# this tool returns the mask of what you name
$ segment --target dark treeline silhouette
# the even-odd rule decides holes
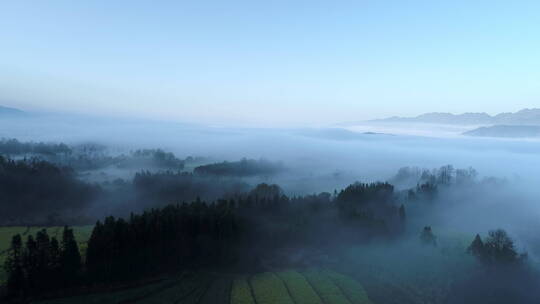
[[[404,210],[394,205],[392,188],[385,184],[356,184],[342,191],[333,199],[329,193],[291,198],[284,195],[278,186],[262,184],[253,190],[236,198],[208,203],[198,199],[191,203],[183,203],[150,210],[137,215],[133,214],[127,219],[110,217],[96,223],[86,249],[84,266],[80,266],[80,256],[76,256],[76,245],[69,234],[71,230],[66,228],[60,249],[49,240],[45,232],[40,232],[36,238],[46,245],[35,245],[33,237],[29,237],[25,247],[20,244],[20,237],[15,236],[7,265],[9,294],[24,296],[39,294],[45,290],[70,287],[66,282],[79,285],[130,280],[159,273],[206,267],[257,270],[264,259],[284,247],[297,246],[307,248],[337,244],[343,240],[336,236],[345,237],[348,242],[362,243],[373,238],[391,238],[399,235],[402,231],[391,227],[401,227],[404,219]],[[56,278],[48,282],[42,282],[39,277],[48,273]],[[374,196],[381,195],[386,199],[376,202]],[[34,256],[39,256],[40,262],[33,262]],[[378,213],[378,209],[386,211]]]
[[[71,168],[57,166],[48,162],[35,159],[11,160],[0,156],[0,212],[2,216],[0,224],[20,223],[45,223],[47,218],[54,214],[68,214],[72,212],[78,212],[85,209],[99,193],[99,187],[87,184],[77,179],[74,172]]]
[[[281,172],[285,170],[284,166],[280,163],[276,163],[265,160],[259,160],[245,159],[235,162],[227,162],[217,163],[199,166],[194,169],[194,173],[200,175],[230,176],[240,177],[244,177],[260,175],[273,175]]]
[[[24,243],[22,237],[18,234],[13,236],[10,249],[8,252],[4,267],[9,274],[7,282],[7,296],[12,298],[23,297],[29,294],[33,294],[72,287],[81,283],[83,278],[81,256],[72,229],[64,227],[62,238],[59,242],[55,237],[50,238],[45,229],[37,232],[36,236],[29,235]]]

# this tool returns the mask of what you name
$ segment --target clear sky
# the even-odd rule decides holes
[[[225,124],[288,125],[350,121],[397,115],[405,116],[434,111],[459,112],[485,111],[491,114],[540,106],[540,1],[320,1],[36,1],[12,0],[0,2],[0,104],[31,110],[56,111],[169,119],[181,121]]]

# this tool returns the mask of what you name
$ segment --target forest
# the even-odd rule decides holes
[[[185,282],[210,282],[195,286],[206,286],[197,301],[210,296],[214,287],[224,294],[217,302],[244,303],[235,297],[245,297],[265,304],[258,286],[279,286],[294,279],[294,284],[309,283],[308,287],[289,287],[282,303],[304,303],[293,295],[302,288],[310,290],[314,303],[342,303],[338,300],[326,299],[323,291],[329,283],[317,283],[319,279],[334,282],[344,297],[343,303],[532,303],[540,297],[536,287],[540,282],[536,264],[512,237],[512,232],[494,225],[488,232],[470,230],[465,234],[456,233],[441,225],[442,219],[463,207],[459,202],[477,198],[479,192],[504,188],[508,181],[492,177],[482,177],[474,168],[456,169],[450,164],[436,169],[404,167],[385,181],[355,182],[335,190],[300,194],[288,193],[278,184],[263,181],[280,181],[279,174],[292,174],[283,163],[264,160],[214,161],[201,157],[178,158],[173,153],[158,149],[140,149],[128,152],[112,152],[105,146],[90,144],[75,146],[53,143],[24,143],[9,138],[0,142],[0,205],[2,229],[12,231],[3,239],[6,249],[0,253],[5,277],[0,292],[6,302],[25,303],[74,297],[95,297],[122,291],[126,299],[105,301],[109,303],[148,301],[168,291],[170,287],[150,292],[143,296],[127,296],[139,285],[151,287],[154,281],[178,284],[178,275],[193,277]],[[89,234],[82,238],[77,231],[83,224],[91,228]],[[242,296],[242,284],[248,284],[249,294]],[[89,173],[89,168],[113,173]],[[28,227],[24,232],[13,227]]]

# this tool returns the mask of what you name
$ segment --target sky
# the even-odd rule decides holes
[[[0,1],[0,104],[32,111],[58,112],[133,117],[214,124],[266,126],[281,126],[335,123],[378,118],[395,115],[410,116],[428,112],[486,112],[493,114],[540,106],[540,1],[181,1],[12,1]]]

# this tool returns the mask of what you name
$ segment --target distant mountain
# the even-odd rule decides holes
[[[7,107],[0,106],[0,116],[4,117],[5,116],[20,116],[25,115],[25,112],[22,111],[18,109]]]
[[[500,124],[509,125],[540,125],[540,109],[536,108],[537,109],[524,109],[515,113],[503,113],[493,116],[486,113],[466,113],[462,114],[440,113],[430,113],[424,114],[414,117],[392,117],[384,119],[373,120],[372,122],[412,122],[425,123],[448,124],[473,125],[496,125]]]
[[[540,126],[536,125],[494,125],[496,126],[482,127],[469,131],[462,133],[465,135],[471,136],[488,137],[520,138],[531,138],[540,137]]]

